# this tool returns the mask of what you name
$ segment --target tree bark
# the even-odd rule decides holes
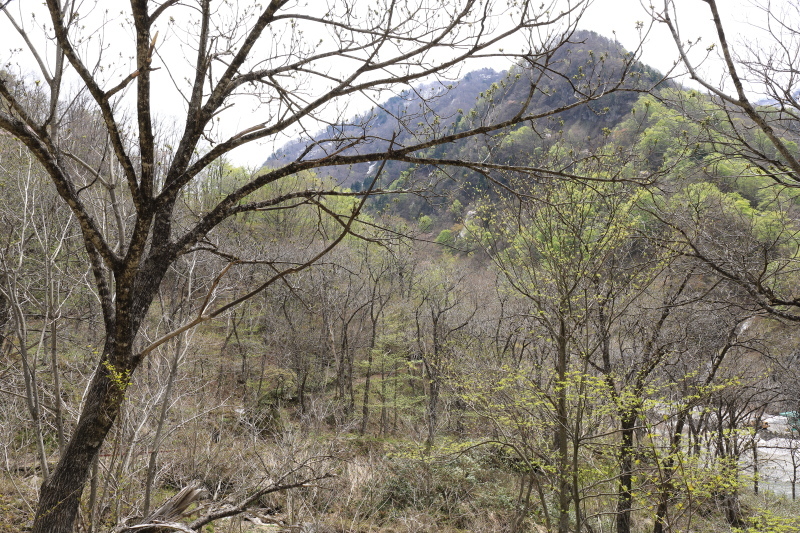
[[[81,496],[90,471],[105,438],[119,413],[124,394],[119,382],[114,380],[107,365],[100,365],[88,389],[82,414],[62,457],[49,479],[42,485],[39,503],[33,526],[32,533],[71,533],[77,515]],[[106,345],[113,344],[112,340],[107,340]]]
[[[665,462],[663,472],[664,472],[659,495],[659,500],[656,511],[653,532],[656,533],[664,533],[666,525],[666,517],[668,510],[669,503],[673,496],[674,488],[672,481],[675,471],[676,456],[680,452],[684,428],[688,415],[688,411],[684,408],[678,415],[674,432],[671,439],[670,445],[669,456]]]
[[[632,491],[633,467],[633,439],[636,416],[629,414],[622,418],[621,423],[621,441],[619,458],[620,470],[618,489],[617,515],[616,517],[617,533],[630,533],[631,529]]]
[[[569,454],[567,396],[567,387],[566,378],[568,358],[568,349],[566,335],[566,325],[562,317],[559,322],[559,327],[557,341],[557,366],[558,382],[557,401],[555,445],[559,457],[558,486],[557,490],[559,514],[558,533],[569,533],[570,529],[569,511],[571,498],[571,485],[570,481],[571,459]]]

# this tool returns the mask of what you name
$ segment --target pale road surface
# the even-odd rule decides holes
[[[798,482],[800,482],[800,440],[797,436],[793,439],[782,437],[774,437],[767,440],[760,438],[758,442],[759,470],[759,485],[761,489],[791,496],[791,483],[793,471],[792,450],[794,450],[795,460],[797,467]],[[800,485],[796,489],[800,497]]]

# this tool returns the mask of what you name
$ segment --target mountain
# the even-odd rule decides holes
[[[330,126],[314,135],[313,139],[299,139],[288,143],[265,161],[263,166],[275,166],[298,158],[310,144],[320,143],[304,157],[316,158],[338,150],[352,138],[367,135],[367,140],[356,147],[344,150],[343,154],[355,154],[361,151],[372,151],[388,147],[390,140],[397,131],[395,143],[401,145],[415,137],[413,132],[403,126],[430,117],[439,117],[441,127],[450,127],[459,115],[459,111],[469,111],[475,106],[477,96],[490,88],[493,83],[499,83],[505,76],[507,72],[498,72],[489,68],[468,73],[461,80],[452,83],[432,82],[404,90],[380,105],[363,114],[355,116],[343,123]],[[327,167],[319,172],[329,174],[345,186],[350,186],[368,173],[373,164],[365,163],[347,167]],[[396,176],[407,164],[390,162],[384,170]]]
[[[517,64],[505,72],[486,69],[471,72],[455,83],[434,81],[405,90],[367,112],[326,128],[311,138],[292,141],[270,156],[264,166],[276,166],[299,157],[315,158],[339,151],[345,155],[386,149],[393,141],[395,146],[403,146],[433,135],[461,131],[489,120],[496,122],[515,116],[527,100],[535,80],[535,93],[526,106],[525,113],[541,113],[576,102],[576,87],[590,85],[594,91],[608,90],[625,69],[630,72],[630,56],[621,45],[594,32],[579,31],[551,56],[538,58],[531,64]],[[628,115],[641,90],[650,88],[661,78],[659,73],[643,64],[635,63],[623,91],[607,94],[589,104],[585,104],[536,121],[532,126],[539,132],[554,132],[584,141],[588,138],[599,137],[603,128],[612,128]],[[328,174],[343,185],[358,188],[371,179],[375,163],[363,163],[347,167],[329,167],[318,170],[322,174]],[[429,156],[452,158],[477,148],[475,142],[492,143],[491,138],[467,139],[436,148]],[[384,169],[383,186],[393,182],[410,166],[406,163],[389,162]]]

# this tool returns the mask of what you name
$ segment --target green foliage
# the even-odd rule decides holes
[[[700,142],[701,128],[684,114],[669,108],[653,96],[647,95],[641,97],[632,110],[630,117],[617,127],[617,141],[635,143],[637,152],[646,160],[650,170],[665,168],[675,169],[675,173],[681,172],[703,157],[703,146]],[[683,97],[683,101],[693,101],[697,100]]]
[[[738,193],[725,193],[711,183],[705,182],[690,185],[670,200],[671,208],[666,208],[672,211],[684,209],[690,217],[695,228],[704,228],[719,227],[719,224],[726,224],[730,227],[739,227],[756,241],[772,247],[781,244],[785,247],[784,253],[795,254],[797,245],[792,225],[785,212],[770,209],[762,211],[752,206],[751,202]]]
[[[431,217],[427,215],[422,215],[418,220],[418,225],[421,232],[426,233],[430,231],[433,225],[433,221]]]
[[[504,266],[512,270],[521,283],[527,279],[540,288],[530,287],[535,292],[541,292],[544,288],[543,281],[548,280],[560,285],[558,280],[566,277],[581,278],[590,283],[594,274],[607,258],[625,245],[639,221],[634,209],[636,197],[628,191],[613,184],[589,185],[576,182],[567,182],[549,188],[542,192],[541,203],[532,205],[518,222],[509,219],[510,213],[500,220],[499,229],[509,243],[502,260]]]
[[[800,519],[793,517],[778,516],[766,509],[760,511],[756,516],[745,518],[746,525],[741,528],[732,528],[733,533],[792,533],[800,530]]]
[[[121,370],[115,367],[110,361],[106,360],[102,362],[104,367],[108,372],[109,378],[119,391],[124,394],[125,390],[131,385],[130,377],[130,370]]]
[[[452,216],[454,220],[460,220],[463,215],[463,210],[464,208],[461,202],[456,198],[452,203],[448,209],[448,213]]]
[[[455,246],[455,237],[453,231],[449,229],[443,229],[437,236],[435,240],[436,243],[441,245],[448,246]]]

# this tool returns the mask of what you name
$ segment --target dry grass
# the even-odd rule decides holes
[[[19,479],[14,479],[5,472],[0,477],[0,533],[17,533],[26,529],[32,523],[33,515],[32,506],[36,499],[36,491],[41,480],[36,477],[31,477]]]

